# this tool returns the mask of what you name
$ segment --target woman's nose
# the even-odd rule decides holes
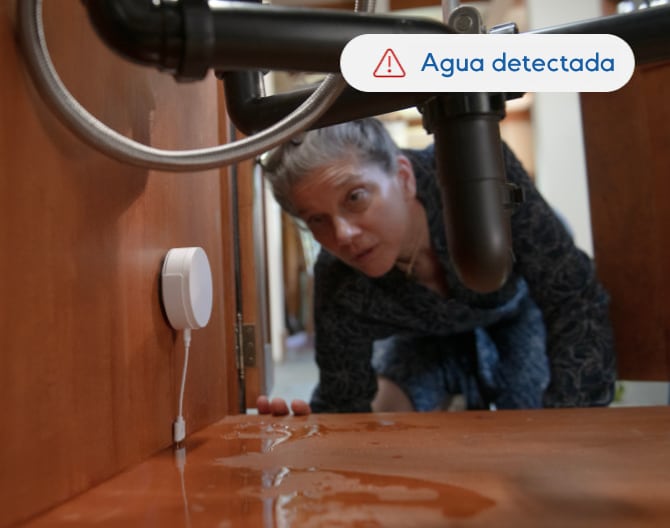
[[[345,245],[350,244],[355,236],[360,233],[360,229],[353,223],[347,219],[342,217],[336,217],[334,220],[334,233],[336,241],[340,245]]]

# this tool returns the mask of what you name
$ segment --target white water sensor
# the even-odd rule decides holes
[[[206,326],[211,316],[213,297],[212,275],[208,259],[204,250],[199,247],[187,247],[185,248],[174,248],[168,251],[162,268],[162,299],[166,314],[172,327],[177,330],[188,329],[198,329]]]

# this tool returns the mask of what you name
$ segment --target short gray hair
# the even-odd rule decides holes
[[[390,174],[394,174],[397,169],[397,157],[400,151],[381,122],[373,117],[308,131],[301,134],[273,150],[262,164],[265,176],[272,186],[273,193],[280,206],[290,214],[296,215],[290,197],[292,188],[308,174],[319,168],[323,168],[336,163],[347,161],[353,161],[362,164],[375,164]]]

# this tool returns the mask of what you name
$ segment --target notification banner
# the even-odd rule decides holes
[[[340,68],[345,79],[354,89],[369,92],[613,92],[625,85],[632,76],[635,66],[635,58],[630,46],[619,37],[607,34],[546,35],[524,34],[510,35],[426,34],[367,34],[356,37],[347,43],[340,55]]]

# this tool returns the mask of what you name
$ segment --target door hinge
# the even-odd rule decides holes
[[[256,345],[255,324],[245,324],[242,328],[242,354],[244,367],[257,367],[257,354]]]

